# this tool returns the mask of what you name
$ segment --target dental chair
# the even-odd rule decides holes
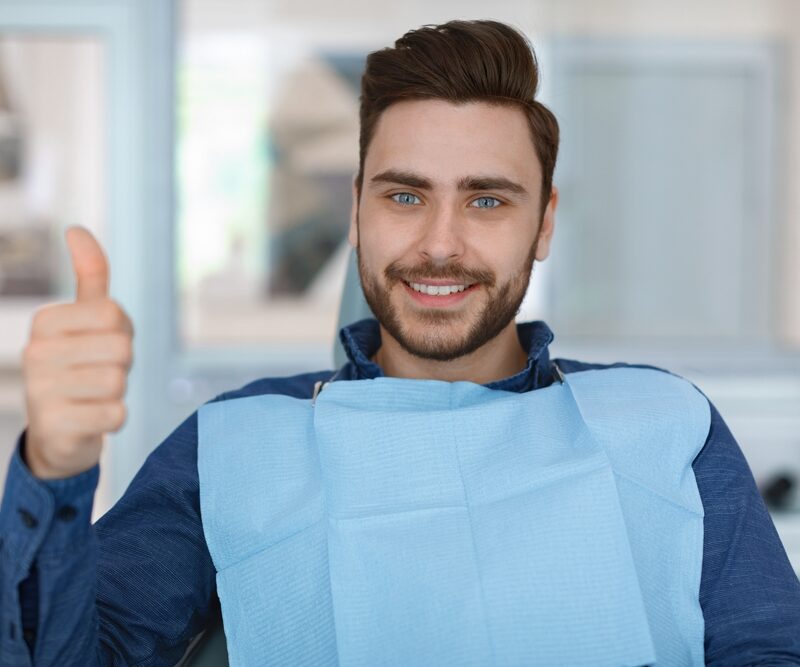
[[[177,663],[175,667],[228,667],[227,646],[221,618],[218,612],[213,617],[207,628],[193,640],[181,660]],[[340,308],[337,330],[347,324],[373,316],[364,298],[359,280],[355,252],[350,253]],[[346,356],[343,348],[337,336],[334,351],[334,364],[337,369],[345,363]]]

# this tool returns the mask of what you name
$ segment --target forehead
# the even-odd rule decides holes
[[[466,175],[489,173],[515,178],[528,184],[538,184],[541,172],[526,116],[519,107],[494,105],[484,102],[456,104],[440,100],[412,100],[392,104],[380,117],[367,153],[364,166],[365,180],[371,175],[387,169],[399,169],[425,175],[437,185],[451,185]]]

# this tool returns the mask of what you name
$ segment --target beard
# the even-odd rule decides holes
[[[496,274],[486,269],[469,268],[459,263],[440,265],[427,260],[408,268],[394,261],[383,272],[384,284],[380,283],[376,276],[366,266],[359,247],[356,248],[360,278],[366,301],[378,321],[406,352],[423,359],[439,361],[450,361],[472,353],[497,336],[514,319],[520,308],[526,293],[533,267],[538,239],[538,234],[522,267],[504,284],[496,286]],[[402,282],[421,282],[426,278],[451,280],[456,284],[477,283],[487,294],[486,302],[463,334],[459,335],[453,330],[455,326],[469,321],[473,309],[465,308],[459,311],[449,311],[441,309],[416,309],[407,317],[414,322],[403,322],[390,296],[396,285],[404,289]],[[413,324],[422,325],[415,333]]]

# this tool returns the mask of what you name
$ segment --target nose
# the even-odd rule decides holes
[[[446,264],[462,257],[465,251],[465,222],[455,207],[442,205],[431,209],[431,214],[423,220],[423,226],[417,249],[423,257],[436,264]]]

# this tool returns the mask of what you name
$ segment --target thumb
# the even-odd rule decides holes
[[[66,231],[66,238],[76,279],[76,296],[78,301],[82,301],[107,297],[108,292],[108,263],[103,250],[93,235],[85,227],[71,226]]]

